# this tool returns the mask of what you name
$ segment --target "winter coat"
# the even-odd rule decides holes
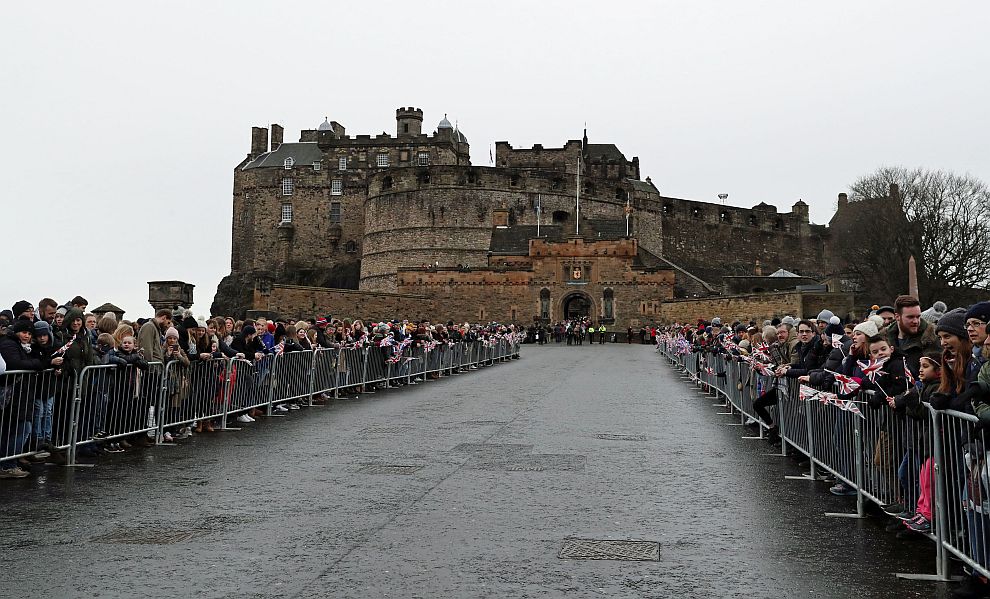
[[[922,319],[918,334],[902,340],[898,340],[899,328],[896,322],[890,324],[881,334],[885,336],[892,348],[899,350],[906,359],[908,366],[916,377],[919,370],[921,356],[927,351],[940,351],[940,343],[935,331],[935,326]]]
[[[137,339],[138,345],[143,352],[144,358],[150,362],[164,362],[163,346],[165,341],[163,333],[154,319],[152,319],[143,324],[139,330]]]
[[[791,378],[795,378],[806,375],[813,371],[821,368],[828,356],[828,350],[822,342],[820,337],[816,335],[811,341],[804,343],[800,343],[796,346],[797,354],[797,359],[793,361],[786,373],[786,377]]]

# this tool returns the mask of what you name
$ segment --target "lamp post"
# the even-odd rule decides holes
[[[726,200],[729,196],[729,194],[725,193],[719,193],[718,196],[723,206],[724,205]]]

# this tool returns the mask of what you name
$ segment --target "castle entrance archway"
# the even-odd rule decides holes
[[[562,299],[562,308],[561,312],[565,319],[571,320],[591,316],[594,308],[594,304],[591,298],[586,294],[582,292],[573,292],[566,295]]]

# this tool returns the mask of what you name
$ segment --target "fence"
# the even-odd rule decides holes
[[[219,359],[191,362],[188,366],[176,361],[150,363],[147,369],[103,365],[89,366],[74,375],[56,371],[10,371],[0,375],[0,461],[6,462],[54,450],[65,450],[68,466],[77,464],[77,450],[103,441],[144,436],[161,445],[166,430],[206,421],[217,421],[221,430],[228,428],[229,419],[253,409],[262,409],[270,416],[287,401],[313,407],[314,397],[322,394],[338,396],[342,391],[369,392],[372,386],[414,382],[415,378],[450,375],[519,356],[519,344],[507,338],[492,342],[481,341],[440,344],[430,349],[406,347],[397,357],[390,347],[323,349],[268,355],[257,361],[242,359]]]
[[[722,414],[739,415],[741,425],[752,419],[759,427],[759,436],[746,438],[764,438],[771,426],[761,419],[754,401],[775,387],[777,402],[766,410],[778,428],[782,455],[787,455],[789,447],[807,457],[808,473],[794,478],[818,481],[823,470],[855,492],[857,510],[853,513],[831,513],[827,516],[864,518],[866,501],[889,508],[896,504],[926,516],[931,523],[931,531],[923,534],[936,544],[936,574],[897,574],[901,578],[950,581],[949,564],[950,553],[982,576],[990,576],[990,549],[986,540],[990,530],[990,453],[982,430],[975,430],[976,417],[959,412],[934,410],[927,404],[915,411],[892,411],[885,402],[877,409],[870,406],[872,391],[861,391],[850,397],[804,386],[795,379],[780,379],[758,372],[748,364],[721,353],[686,353],[671,340],[661,341],[657,347],[666,361],[713,396],[724,398]]]

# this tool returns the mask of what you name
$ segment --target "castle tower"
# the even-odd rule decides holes
[[[396,110],[397,132],[397,137],[409,135],[420,135],[422,131],[423,112],[420,108],[407,107],[402,107]]]

